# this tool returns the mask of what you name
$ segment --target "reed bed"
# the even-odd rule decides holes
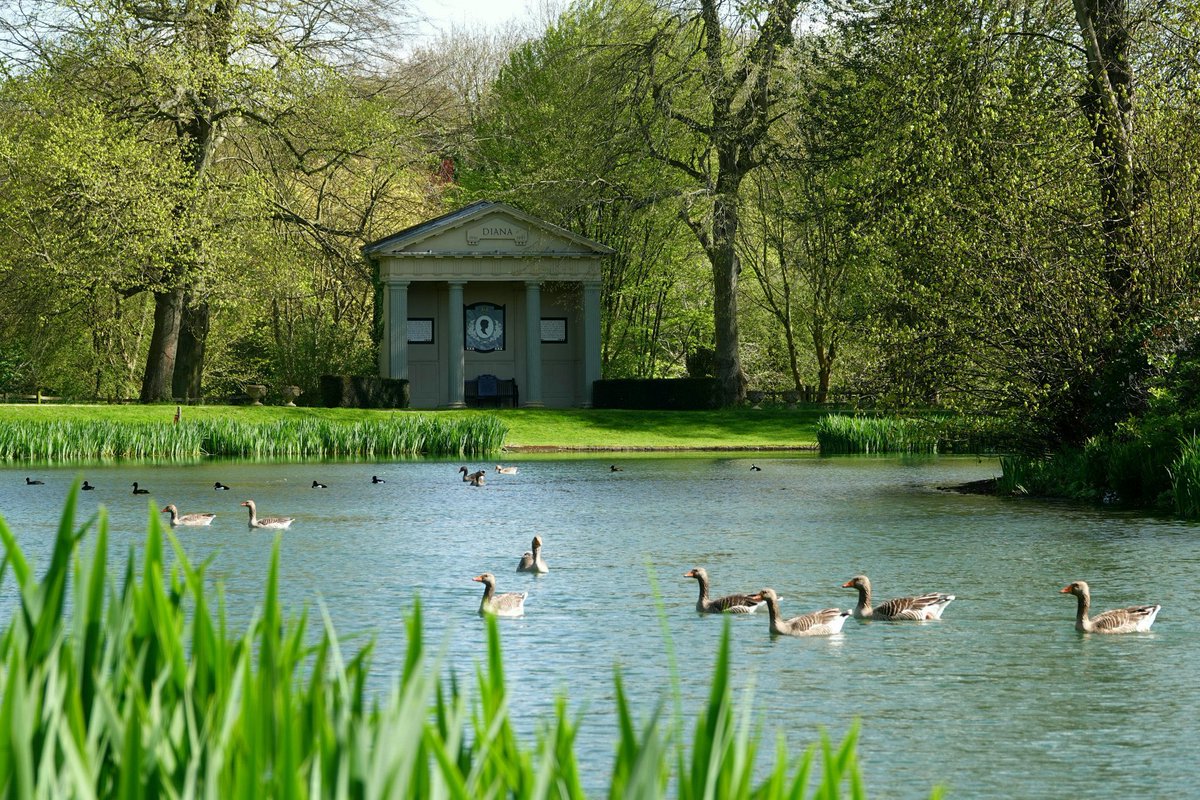
[[[200,420],[178,424],[130,423],[101,420],[12,421],[0,422],[0,460],[64,462],[124,459],[178,461],[218,456],[264,459],[281,458],[313,458],[484,455],[500,451],[508,431],[500,419],[492,415],[434,416],[415,414],[398,414],[376,420],[345,422],[323,419],[280,419],[258,422],[227,420]]]
[[[1169,470],[1176,511],[1179,515],[1189,519],[1200,519],[1200,437],[1194,434],[1181,440],[1180,452]]]
[[[131,551],[119,583],[110,576],[106,559],[108,527],[105,513],[76,526],[77,486],[66,502],[49,565],[39,581],[1,518],[0,534],[19,593],[19,605],[0,641],[0,793],[15,798],[367,798],[584,798],[574,744],[580,721],[570,715],[565,697],[530,745],[518,739],[509,714],[498,627],[487,619],[487,658],[478,669],[474,696],[441,678],[442,663],[424,649],[419,603],[407,619],[408,646],[402,671],[385,697],[374,700],[365,690],[372,648],[346,658],[327,614],[314,637],[306,615],[285,620],[278,601],[278,541],[259,612],[240,635],[229,631],[219,584],[214,598],[202,565],[192,565],[174,537],[151,515],[140,570]],[[774,763],[764,772],[757,763],[759,741],[747,708],[737,709],[732,700],[728,625],[718,652],[708,702],[698,713],[691,742],[684,746],[681,720],[666,720],[658,711],[639,724],[629,707],[618,676],[614,684],[619,727],[608,797],[761,799],[866,797],[855,754],[856,729],[836,748],[826,737],[796,759],[778,741]],[[95,527],[92,556],[80,556],[80,544]],[[173,566],[166,566],[164,539],[175,551]]]
[[[821,454],[886,453],[937,453],[939,449],[936,428],[937,420],[911,418],[829,415],[818,421],[816,432]]]
[[[922,417],[907,417],[830,414],[817,421],[816,432],[820,451],[826,455],[870,453],[977,453],[994,452],[1010,447],[1011,430],[997,418],[985,416],[941,415]]]

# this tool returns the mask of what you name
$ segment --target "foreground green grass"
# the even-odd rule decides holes
[[[588,409],[504,409],[493,411],[410,411],[232,406],[189,406],[182,409],[184,421],[218,421],[251,422],[317,420],[346,423],[421,415],[435,419],[496,418],[508,429],[503,445],[515,448],[668,448],[691,449],[716,448],[816,448],[816,422],[828,412],[824,407],[811,406],[794,409],[741,409],[679,412]],[[125,423],[170,423],[175,412],[175,405],[129,406],[89,405],[0,405],[0,420],[104,420]]]
[[[68,498],[49,565],[40,581],[1,519],[0,532],[20,602],[0,642],[0,794],[16,798],[434,798],[583,798],[574,743],[580,721],[569,714],[565,697],[532,744],[518,740],[510,718],[497,625],[489,618],[486,663],[478,667],[475,696],[442,679],[442,663],[424,650],[419,604],[408,618],[406,664],[384,699],[366,694],[370,646],[347,659],[327,615],[315,637],[305,616],[285,620],[278,602],[278,551],[276,547],[259,615],[241,634],[229,631],[219,585],[215,604],[202,564],[196,567],[151,513],[141,569],[130,554],[117,583],[108,570],[106,517],[75,524],[77,487]],[[691,740],[685,742],[683,719],[668,720],[658,711],[639,721],[628,705],[618,676],[613,694],[619,726],[607,795],[612,798],[757,799],[865,797],[855,754],[855,731],[836,749],[826,740],[793,759],[778,740],[773,763],[764,765],[749,709],[733,705],[727,628],[717,656],[708,703],[697,709]],[[169,572],[162,548],[168,537],[177,557]],[[80,556],[80,544],[94,534],[91,559]]]

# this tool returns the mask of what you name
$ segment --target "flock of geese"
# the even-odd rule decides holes
[[[842,584],[842,588],[858,590],[858,602],[852,609],[826,608],[786,619],[781,616],[778,593],[769,587],[753,593],[733,594],[715,598],[709,598],[709,576],[703,567],[695,567],[682,575],[698,582],[699,594],[695,609],[700,613],[750,614],[765,605],[769,616],[769,629],[772,635],[801,636],[833,635],[841,632],[847,618],[910,621],[938,620],[955,595],[938,592],[894,598],[873,606],[871,582],[866,575],[857,575]],[[1076,629],[1081,632],[1114,634],[1148,631],[1162,606],[1156,604],[1114,609],[1090,618],[1090,588],[1085,581],[1075,581],[1059,591],[1077,596]],[[486,572],[471,579],[485,586],[478,613],[509,617],[523,616],[527,592],[496,593],[496,578],[491,572]],[[523,553],[516,572],[545,573],[549,570],[541,555],[542,539],[535,535],[531,552]]]
[[[826,608],[785,619],[780,612],[780,597],[772,588],[764,588],[756,592],[732,594],[710,599],[709,575],[703,567],[695,567],[683,575],[698,582],[699,594],[695,609],[700,613],[748,614],[767,606],[771,635],[803,636],[832,635],[841,632],[847,618],[910,621],[938,620],[956,595],[938,592],[894,598],[873,606],[871,582],[866,575],[857,575],[842,584],[842,588],[857,590],[858,602],[852,609]],[[1080,632],[1113,634],[1149,631],[1161,607],[1157,603],[1109,610],[1092,617],[1090,587],[1085,581],[1074,581],[1059,591],[1077,597],[1075,628]],[[478,613],[509,617],[523,616],[527,592],[496,592],[496,576],[488,571],[471,579],[485,586]],[[542,555],[543,539],[535,535],[530,549],[521,556],[516,569],[517,573],[546,574],[549,569]],[[240,505],[248,509],[249,527],[253,529],[288,529],[295,518],[278,516],[259,517],[254,500],[245,500]],[[181,514],[173,503],[160,510],[170,515],[170,526],[209,526],[216,517],[215,513]],[[471,471],[464,465],[457,470],[463,482],[476,487],[485,485],[486,470]],[[517,466],[495,465],[496,474],[512,475],[518,472]],[[131,492],[136,495],[150,494],[135,481]],[[218,481],[213,486],[214,491],[228,491],[230,487]],[[43,481],[25,477],[27,486],[45,485]],[[312,489],[327,489],[327,485],[314,479]],[[81,489],[87,491],[97,488],[84,479]],[[385,479],[372,475],[372,484],[386,483]],[[622,468],[612,465],[609,471],[620,472]]]
[[[866,575],[858,575],[843,583],[841,588],[857,590],[858,602],[852,609],[827,608],[784,619],[780,613],[779,595],[769,587],[758,591],[711,598],[709,578],[705,568],[697,567],[684,573],[684,577],[693,578],[698,582],[699,594],[695,609],[700,613],[753,613],[765,605],[768,611],[771,635],[804,636],[833,635],[841,632],[847,618],[905,621],[939,620],[955,595],[939,592],[893,598],[873,606],[871,582]],[[1094,617],[1089,616],[1091,602],[1089,585],[1083,581],[1075,581],[1059,591],[1077,597],[1076,628],[1079,632],[1112,633],[1148,632],[1162,606],[1155,604],[1134,606],[1106,611]],[[485,586],[478,613],[509,617],[523,616],[527,592],[496,593],[496,579],[493,573],[485,572],[471,579]],[[549,571],[541,554],[542,538],[534,535],[531,551],[524,552],[518,563],[517,572],[543,574]],[[458,469],[463,481],[475,486],[483,485],[486,472],[482,470],[472,473],[465,466]],[[517,472],[517,467],[503,468],[498,465],[495,471],[509,474]],[[612,465],[609,471],[620,472],[620,467]],[[751,465],[751,471],[762,471],[757,465]]]

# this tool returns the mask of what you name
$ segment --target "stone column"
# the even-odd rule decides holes
[[[448,281],[448,294],[446,351],[448,390],[448,408],[465,408],[464,395],[464,322],[463,289],[466,281]]]
[[[385,281],[381,286],[380,308],[382,312],[382,328],[380,332],[381,336],[377,354],[377,365],[379,376],[384,379],[390,377],[389,370],[389,356],[391,320],[389,299],[391,294],[388,285]]]
[[[525,385],[519,388],[523,399],[522,407],[542,407],[542,367],[540,281],[526,281],[526,300],[525,305],[526,327],[526,370]]]
[[[389,280],[385,287],[388,313],[386,330],[388,345],[388,359],[386,377],[394,379],[408,379],[408,281]]]
[[[583,407],[591,407],[593,382],[601,378],[601,281],[584,281],[583,289]]]

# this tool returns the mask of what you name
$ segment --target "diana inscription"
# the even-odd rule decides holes
[[[518,246],[525,246],[528,242],[528,230],[512,223],[500,222],[489,222],[469,228],[466,232],[467,245],[477,245],[484,240],[509,240]]]

